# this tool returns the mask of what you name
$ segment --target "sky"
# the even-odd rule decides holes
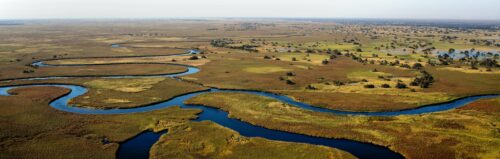
[[[500,20],[500,0],[77,0],[0,0],[0,19],[41,19],[96,18],[200,18],[223,17],[273,17],[296,18],[371,18],[394,19],[466,19],[489,20]]]

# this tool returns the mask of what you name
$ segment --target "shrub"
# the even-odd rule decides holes
[[[296,83],[291,80],[287,79],[289,80],[286,80],[286,84],[291,85],[295,85]]]
[[[317,88],[311,85],[307,85],[309,86],[306,86],[306,89],[312,90],[316,90]]]
[[[429,73],[425,71],[421,71],[422,75],[420,77],[416,77],[410,84],[410,85],[415,86],[420,86],[422,88],[427,88],[434,82],[434,78]]]
[[[287,72],[286,75],[289,76],[296,76],[296,74],[292,72]]]
[[[344,82],[340,81],[333,81],[333,83],[335,86],[339,86],[344,85]]]
[[[390,88],[390,85],[388,84],[382,84],[381,87],[384,88]]]
[[[414,65],[413,63],[412,69],[416,69],[419,70],[423,68],[423,65],[419,63],[415,63]]]
[[[403,83],[399,82],[398,82],[395,87],[399,89],[402,89],[407,88],[407,85]]]
[[[188,59],[191,60],[198,60],[200,58],[197,56],[192,56]]]
[[[365,87],[363,88],[374,88],[376,87],[372,84],[368,84],[363,86]]]
[[[329,63],[329,60],[326,59],[322,61],[322,65],[323,64],[325,65]]]
[[[34,70],[23,70],[23,73],[34,73]]]

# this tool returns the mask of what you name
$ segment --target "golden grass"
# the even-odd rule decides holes
[[[306,63],[310,64],[321,65],[323,60],[328,59],[329,59],[329,56],[324,54],[316,54],[298,53],[283,53],[276,56],[281,59],[280,60],[289,62],[294,61],[291,59],[295,57],[297,61],[294,62]]]
[[[211,60],[206,59],[192,60],[187,60],[192,56],[153,56],[151,57],[134,57],[112,58],[98,58],[76,59],[69,59],[57,60],[47,61],[47,64],[66,65],[71,65],[94,64],[110,64],[131,63],[175,63],[191,65],[196,66],[204,65],[206,63],[210,61]]]
[[[151,158],[226,158],[243,159],[266,158],[273,159],[292,158],[315,158],[336,159],[341,158],[343,159],[356,158],[348,153],[335,149],[322,146],[287,142],[273,141],[260,138],[250,138],[241,136],[236,132],[229,129],[210,122],[202,122],[198,123],[187,123],[183,125],[177,125],[170,128],[168,134],[161,137],[160,141],[153,146],[151,152]]]
[[[438,68],[438,69],[454,71],[459,71],[459,72],[475,74],[475,73],[482,74],[493,74],[498,75],[500,74],[500,70],[495,68],[494,68],[490,71],[486,71],[486,69],[485,68],[475,69],[471,69],[467,66],[465,66],[460,68],[452,67],[446,67]]]
[[[104,79],[99,79],[86,82],[83,84],[91,88],[96,89],[99,91],[107,90],[111,90],[130,93],[136,93],[141,92],[147,90],[151,88],[156,84],[166,79],[164,78],[141,78],[137,79],[122,80]]]
[[[291,69],[286,69],[282,67],[272,66],[259,66],[257,67],[247,67],[243,69],[244,71],[252,73],[265,74],[278,72],[282,72],[291,71]]]

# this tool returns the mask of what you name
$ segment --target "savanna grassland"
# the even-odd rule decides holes
[[[214,88],[257,90],[281,94],[312,105],[335,110],[371,112],[411,109],[430,104],[445,102],[467,96],[500,93],[500,68],[498,64],[500,43],[498,27],[482,28],[462,28],[454,26],[428,26],[397,24],[356,24],[325,21],[281,19],[170,20],[119,20],[115,21],[67,20],[25,21],[22,25],[0,26],[0,86],[32,84],[72,84],[87,87],[89,92],[70,101],[73,106],[99,109],[134,108],[168,100],[180,95]],[[150,150],[150,158],[354,158],[346,152],[328,147],[245,137],[232,130],[208,121],[193,122],[200,110],[180,108],[176,106],[150,112],[118,115],[85,115],[68,113],[51,108],[48,103],[69,91],[62,88],[50,87],[28,87],[11,90],[12,96],[0,96],[0,158],[114,158],[119,144],[144,131],[151,130],[155,131],[168,130]],[[500,158],[499,110],[500,103],[498,98],[480,100],[456,109],[428,114],[381,117],[335,115],[309,111],[260,96],[235,93],[208,93],[189,99],[188,103],[205,105],[229,111],[230,117],[266,128],[328,138],[343,138],[385,146],[407,158]],[[128,75],[160,75],[187,72],[186,64],[201,69],[197,73],[174,78],[158,77],[126,78],[99,78],[103,76]],[[75,78],[26,80],[22,78],[64,76]],[[31,64],[39,61],[55,66],[43,67]],[[199,54],[182,54],[192,49],[199,50]]]

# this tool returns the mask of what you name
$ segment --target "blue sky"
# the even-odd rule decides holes
[[[414,19],[491,19],[500,20],[500,0],[82,0],[78,1],[74,0],[0,0],[0,19],[52,18],[175,18],[198,17],[305,17],[328,18],[391,18]]]

